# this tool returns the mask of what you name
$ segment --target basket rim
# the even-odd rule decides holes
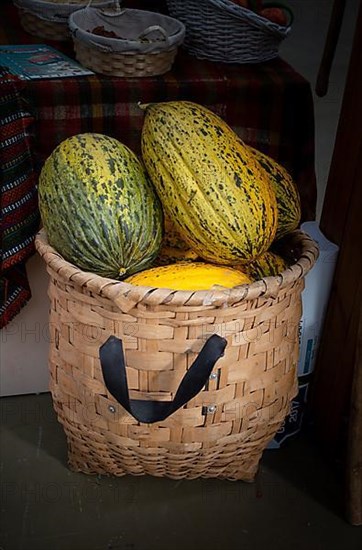
[[[127,312],[141,302],[145,305],[184,306],[220,306],[224,307],[245,301],[253,300],[260,297],[267,298],[275,298],[281,290],[295,283],[302,278],[311,270],[319,255],[319,246],[308,234],[299,229],[291,232],[287,236],[300,252],[299,259],[293,264],[276,276],[266,277],[252,283],[240,285],[232,288],[191,291],[185,291],[143,286],[137,286],[121,281],[100,276],[94,273],[83,271],[63,258],[49,243],[44,227],[35,236],[35,248],[47,265],[49,271],[56,272],[61,279],[78,285],[86,290],[109,299],[115,303],[119,308]]]
[[[206,0],[217,8],[226,11],[231,16],[242,21],[246,21],[251,25],[281,37],[285,37],[290,31],[291,25],[283,26],[271,21],[247,8],[244,7],[229,0]]]
[[[13,0],[13,2],[20,12],[30,14],[36,17],[40,20],[58,23],[68,26],[68,19],[71,13],[84,8],[86,0],[84,0],[84,3],[50,2],[46,0]],[[94,8],[101,9],[110,8],[112,4],[112,0],[94,0]]]
[[[87,5],[88,0],[78,0],[78,2],[70,2],[66,0],[62,1],[54,2],[47,0],[12,0],[16,7],[29,10],[45,9],[48,7],[58,11],[67,11],[69,14],[69,9],[84,9]],[[94,2],[92,6],[97,9],[102,8],[111,7],[113,0],[91,0]]]

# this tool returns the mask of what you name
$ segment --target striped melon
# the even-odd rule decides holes
[[[257,257],[268,249],[275,236],[277,224],[277,208],[275,194],[264,171],[261,171],[253,155],[232,129],[219,117],[201,105],[185,101],[175,101],[147,105],[142,133],[142,154],[145,165],[160,198],[166,215],[171,219],[182,239],[204,260],[213,263],[230,265],[247,262]]]
[[[273,276],[277,275],[287,268],[288,264],[286,260],[279,255],[271,251],[267,251],[262,255],[258,258],[253,261],[244,269],[249,276],[254,280],[258,280],[265,277]]]
[[[104,135],[87,133],[75,135],[63,141],[50,155],[42,168],[39,180],[39,206],[43,224],[50,243],[64,258],[82,269],[106,277],[121,278],[149,266],[157,255],[161,244],[162,236],[162,207],[144,168],[134,153],[116,139]]]
[[[265,172],[276,194],[278,213],[278,221],[276,235],[276,240],[297,228],[299,225],[301,217],[301,205],[299,193],[296,185],[287,170],[278,163],[268,156],[254,148],[250,147],[248,148],[259,164],[261,169]]]
[[[174,225],[166,216],[164,219],[164,230],[162,244],[158,255],[152,266],[157,266],[166,265],[181,261],[194,261],[198,259],[198,255],[182,240]]]
[[[163,246],[172,248],[176,248],[182,250],[188,250],[190,249],[188,245],[182,238],[178,232],[174,224],[169,218],[165,216],[164,219],[164,227],[163,242]]]
[[[153,266],[169,265],[177,262],[181,262],[196,261],[198,258],[197,254],[191,249],[184,249],[173,247],[164,246],[162,245],[159,253],[153,264]]]

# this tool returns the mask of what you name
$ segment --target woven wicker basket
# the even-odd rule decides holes
[[[254,479],[262,453],[289,412],[290,401],[297,393],[298,328],[301,314],[301,296],[305,275],[313,265],[318,255],[317,245],[306,234],[296,231],[291,236],[298,261],[280,275],[231,289],[191,292],[139,287],[83,272],[66,261],[50,246],[42,229],[36,238],[36,248],[46,263],[50,278],[50,353],[51,391],[55,410],[67,436],[70,469],[90,474],[137,475],[147,474],[175,478],[216,477],[249,481]],[[217,355],[204,355],[207,346],[216,348]],[[123,363],[121,340],[124,347],[126,370]]]
[[[18,9],[21,24],[25,31],[32,35],[49,40],[60,41],[72,40],[68,25],[68,19],[70,14],[77,10],[82,8],[92,2],[93,7],[104,7],[113,5],[114,0],[17,0],[13,0]]]
[[[250,10],[236,4],[229,0],[167,0],[167,4],[170,15],[182,21],[186,27],[186,34],[183,46],[193,55],[201,59],[231,63],[256,63],[270,60],[277,57],[280,43],[290,32],[290,25],[283,27],[262,17]]]
[[[69,19],[69,26],[72,33],[77,60],[84,66],[98,73],[121,77],[143,77],[163,74],[170,70],[174,61],[178,48],[184,40],[185,28],[183,24],[175,19],[163,14],[134,9],[128,9],[116,10],[112,13],[92,8],[85,8],[72,14]],[[97,27],[102,27],[107,33],[112,33],[121,38],[102,36],[89,31]]]

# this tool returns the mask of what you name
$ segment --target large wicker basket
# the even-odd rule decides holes
[[[195,292],[139,287],[83,272],[65,260],[49,245],[42,230],[36,237],[36,248],[46,263],[50,278],[50,354],[51,390],[54,406],[67,437],[70,469],[90,474],[137,475],[147,474],[177,478],[216,477],[249,481],[254,479],[262,453],[288,413],[291,400],[297,393],[298,328],[301,315],[301,296],[305,275],[313,265],[318,255],[317,245],[305,234],[299,231],[292,233],[293,246],[299,260],[279,276],[266,278],[252,284],[228,289]],[[124,349],[126,368],[123,361],[121,341]]]
[[[290,23],[286,26],[279,25],[229,0],[167,0],[167,4],[170,15],[185,23],[186,33],[183,46],[193,55],[201,59],[206,59],[228,63],[255,63],[267,61],[275,58],[278,54],[280,44],[287,36],[291,30],[292,12],[288,9]]]

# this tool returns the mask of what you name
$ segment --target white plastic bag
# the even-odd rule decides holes
[[[321,231],[316,221],[302,223],[301,229],[317,242],[319,247],[319,256],[312,270],[309,271],[305,278],[305,288],[302,293],[302,303],[303,311],[299,327],[300,341],[300,349],[298,365],[298,395],[291,401],[291,410],[273,439],[268,445],[268,449],[275,449],[280,447],[284,441],[301,430],[304,412],[308,396],[308,390],[314,369],[322,331],[332,285],[339,250],[338,246],[328,240]]]
[[[301,225],[301,229],[311,237],[318,243],[320,251],[319,257],[316,262],[313,268],[305,277],[305,288],[302,294],[302,300],[303,312],[300,327],[300,351],[298,367],[298,376],[304,376],[311,373],[314,369],[330,293],[336,264],[338,255],[339,247],[327,239],[320,230],[318,223],[314,222],[306,222]]]

